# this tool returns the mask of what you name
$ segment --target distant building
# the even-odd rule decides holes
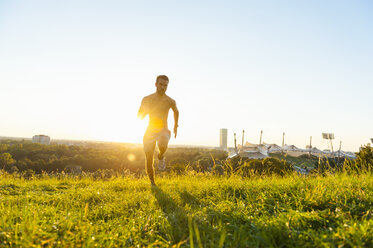
[[[35,143],[46,144],[46,145],[50,144],[50,137],[45,135],[36,135],[32,137],[32,142]]]
[[[228,130],[224,128],[220,129],[220,148],[224,150],[227,150],[228,133]]]

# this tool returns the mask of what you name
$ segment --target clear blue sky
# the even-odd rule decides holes
[[[260,131],[264,131],[264,142],[281,144],[282,132],[286,132],[286,143],[304,148],[313,135],[313,145],[323,149],[329,145],[321,139],[321,132],[335,132],[335,147],[342,140],[342,149],[355,151],[373,136],[372,94],[373,88],[373,1],[77,1],[0,1],[0,59],[1,111],[0,136],[14,136],[29,137],[41,133],[49,135],[53,138],[107,140],[140,143],[146,123],[135,118],[142,97],[155,91],[154,83],[156,75],[165,74],[171,78],[167,94],[175,99],[180,110],[179,137],[170,144],[218,145],[219,128],[229,129],[229,145],[233,145],[233,132],[237,132],[239,141],[243,128],[246,133],[246,141],[258,144]]]

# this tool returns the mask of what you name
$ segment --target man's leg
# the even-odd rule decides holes
[[[145,151],[146,161],[146,170],[150,180],[152,184],[155,184],[155,176],[153,164],[154,148],[151,150]]]
[[[155,185],[155,176],[153,164],[153,160],[155,145],[156,142],[154,138],[154,140],[146,134],[144,137],[143,141],[144,147],[145,157],[146,159],[145,164],[146,170],[152,185]]]
[[[168,148],[168,144],[170,137],[170,133],[168,132],[164,135],[159,136],[157,140],[159,152],[158,157],[159,160],[162,160],[164,157],[164,155]]]

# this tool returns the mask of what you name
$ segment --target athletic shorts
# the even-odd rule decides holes
[[[167,147],[171,136],[171,134],[170,130],[166,129],[162,129],[161,131],[157,132],[152,131],[148,130],[146,131],[144,136],[143,139],[144,150],[145,152],[154,150],[156,142],[159,146]]]

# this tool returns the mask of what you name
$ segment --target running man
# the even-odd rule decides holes
[[[146,170],[152,185],[155,185],[155,177],[153,163],[154,150],[157,142],[159,152],[158,156],[159,164],[159,168],[165,171],[166,163],[164,155],[167,150],[169,141],[171,134],[167,124],[169,109],[171,108],[174,113],[174,136],[176,139],[178,125],[179,113],[174,100],[165,94],[169,81],[168,77],[164,75],[161,75],[156,78],[156,92],[143,98],[138,113],[138,118],[144,119],[146,115],[149,115],[149,124],[143,138],[143,143],[146,160]]]

